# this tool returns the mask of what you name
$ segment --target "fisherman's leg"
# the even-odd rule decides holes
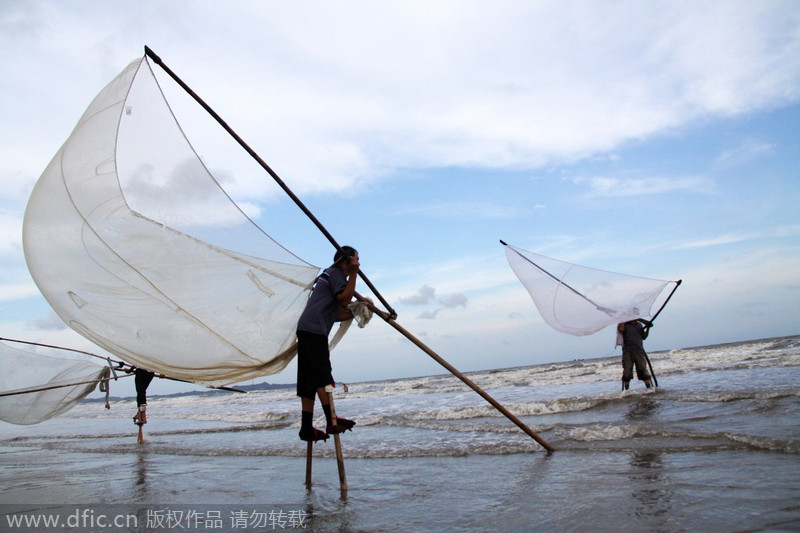
[[[304,372],[300,370],[300,365],[298,362],[298,374],[297,393],[301,400],[301,427],[299,433],[299,438],[304,441],[313,442],[320,440],[325,440],[329,437],[326,433],[313,427],[314,409],[315,397],[316,389],[309,385]]]
[[[301,399],[301,425],[299,436],[301,440],[310,441],[326,440],[328,435],[324,432],[313,427],[313,416],[315,397],[317,392],[315,370],[317,365],[316,360],[318,356],[316,352],[318,343],[313,335],[298,332],[298,354],[297,377],[297,394]]]
[[[634,355],[634,359],[636,370],[636,375],[639,380],[644,382],[647,388],[651,387],[650,381],[651,377],[649,373],[647,368],[646,355],[643,351],[637,351]]]
[[[310,441],[327,440],[328,436],[326,433],[313,427],[313,418],[314,404],[315,400],[312,393],[311,397],[301,397],[301,427],[299,433],[299,439],[306,441]]]
[[[325,387],[318,388],[318,393],[326,419],[326,432],[329,434],[333,434],[342,433],[353,428],[356,424],[354,421],[344,418],[332,416],[332,412],[329,393],[326,391]]]
[[[623,349],[622,358],[623,373],[622,374],[622,390],[628,390],[630,381],[633,376],[633,360],[631,354],[628,350]]]
[[[147,389],[154,376],[154,373],[141,369],[135,369],[135,386],[137,394],[137,413],[134,417],[134,423],[140,425],[147,423],[146,414],[146,402],[147,404],[146,393]]]
[[[314,398],[301,398],[301,434],[308,431],[313,428]]]
[[[135,375],[135,384],[137,391],[137,404],[147,404],[146,393],[148,388],[154,377],[154,373],[146,370],[137,369]]]

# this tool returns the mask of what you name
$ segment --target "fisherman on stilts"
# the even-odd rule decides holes
[[[298,322],[297,332],[298,342],[297,395],[301,397],[301,427],[299,434],[300,440],[309,441],[327,440],[330,434],[341,433],[353,427],[356,423],[351,420],[332,416],[329,397],[324,387],[334,384],[328,344],[328,336],[335,322],[353,318],[353,313],[347,309],[355,294],[355,287],[360,264],[358,252],[350,246],[342,246],[335,254],[333,264],[318,277],[305,309]],[[319,396],[326,418],[327,426],[325,431],[312,427],[315,396]]]

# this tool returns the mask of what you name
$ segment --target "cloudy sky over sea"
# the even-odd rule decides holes
[[[651,350],[796,334],[800,321],[800,4],[793,1],[648,2],[419,2],[5,1],[0,4],[0,68],[0,154],[0,335],[91,350],[96,347],[66,327],[51,311],[27,271],[21,241],[22,217],[33,185],[95,95],[148,44],[260,154],[340,242],[358,247],[363,270],[398,311],[400,323],[463,371],[613,354],[614,337],[610,329],[580,339],[555,332],[544,323],[505,259],[499,239],[537,253],[606,270],[683,282],[647,341]],[[302,258],[321,267],[329,265],[334,249],[262,172],[243,171],[237,157],[207,146],[200,153],[264,230]],[[334,374],[342,381],[430,374],[442,369],[378,319],[363,330],[352,330],[334,354]],[[270,381],[293,382],[293,366]]]

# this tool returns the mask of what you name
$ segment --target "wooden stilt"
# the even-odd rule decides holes
[[[137,414],[134,418],[134,422],[138,427],[138,435],[137,440],[138,444],[144,444],[143,433],[143,426],[146,421],[146,415],[142,405],[137,407]]]
[[[340,434],[337,433],[333,435],[334,437],[335,448],[340,484],[340,488],[343,493],[347,491],[347,483],[342,450],[340,438]],[[331,416],[335,418],[336,416],[333,395],[333,386],[326,386],[326,392],[328,393],[328,397],[331,410]]]
[[[308,441],[307,446],[306,469],[306,474],[305,481],[307,488],[310,488],[312,484],[312,472],[313,450],[313,441]]]

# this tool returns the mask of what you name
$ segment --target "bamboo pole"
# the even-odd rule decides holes
[[[39,387],[32,389],[18,390],[6,392],[0,392],[0,397],[10,396],[24,394],[39,392],[61,388],[72,387],[81,385],[96,384],[109,381],[117,378],[109,377],[105,377],[95,380],[91,380],[71,383]],[[120,377],[126,377],[125,375]]]
[[[335,449],[340,485],[340,489],[342,493],[347,493],[347,484],[343,453],[339,433],[333,435],[334,439]],[[313,446],[313,441],[308,441],[306,455],[306,472],[305,481],[307,488],[311,488],[312,482]],[[335,419],[336,415],[333,394],[333,387],[329,385],[325,387],[325,391],[328,395],[328,398],[331,411],[331,416]]]
[[[305,481],[307,488],[310,488],[312,484],[312,473],[313,451],[313,441],[309,440],[307,443],[306,468],[306,474]]]
[[[150,58],[157,64],[202,107],[211,115],[258,164],[263,168],[314,224],[338,251],[341,247],[330,233],[314,215],[277,174],[243,139],[198,95],[179,77],[167,66],[163,62],[159,56],[152,51],[149,47],[145,46],[145,55]],[[389,311],[392,315],[397,316],[390,305],[383,297],[364,273],[359,270],[359,275],[373,293]]]
[[[342,493],[347,492],[347,483],[341,442],[339,433],[333,433],[338,471],[340,483],[340,488]],[[336,415],[333,394],[333,387],[329,385],[325,387],[328,396],[332,419],[335,421]]]
[[[112,379],[116,381],[119,377],[126,377],[115,374],[117,369],[129,375],[136,369],[130,364],[86,351],[68,348],[60,346],[16,339],[6,338],[0,337],[0,341],[4,341],[57,349],[79,353],[101,359],[107,362],[112,371],[115,376],[109,378],[105,378],[106,381]],[[232,387],[222,386],[205,386],[208,388],[240,393],[246,393],[246,391]],[[53,388],[58,388],[59,386],[53,386],[36,389],[10,393],[0,393],[0,396],[19,394],[30,392],[36,392]],[[193,384],[193,382],[186,380],[167,376],[163,374],[153,374],[160,379],[165,379],[178,382]],[[60,387],[83,384],[88,382],[82,382],[80,383],[61,385]]]
[[[438,363],[463,382],[482,397],[496,409],[549,452],[553,452],[554,448],[550,445],[513,414],[466,376],[441,357],[439,355],[400,325],[389,315],[385,312],[377,308],[370,302],[356,292],[356,298],[368,304],[374,313],[378,314],[382,318],[390,325],[402,334],[426,353]]]
[[[557,283],[571,291],[578,296],[582,298],[587,302],[595,307],[599,311],[603,312],[611,316],[615,312],[611,309],[600,305],[581,293],[534,262],[529,258],[520,253],[515,247],[509,245],[501,239],[500,242],[503,246],[509,247],[518,255]]]

